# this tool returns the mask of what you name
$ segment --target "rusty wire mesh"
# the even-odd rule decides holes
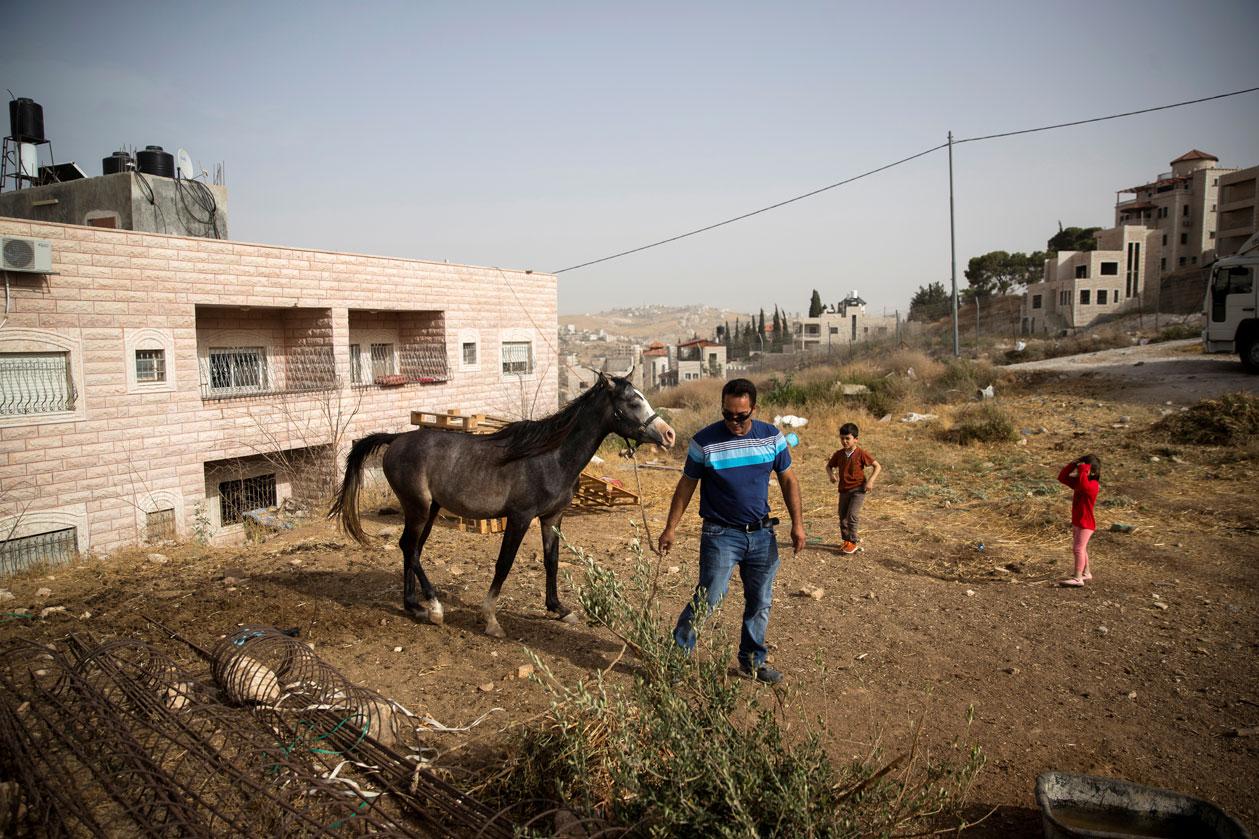
[[[404,713],[383,697],[352,684],[302,644],[271,629],[250,628],[225,639],[211,656],[212,672],[221,690],[195,678],[157,648],[132,639],[93,645],[73,637],[56,647],[19,640],[0,652],[0,834],[31,832],[53,836],[289,836],[362,834],[510,837],[516,832],[505,816],[479,804],[427,768],[415,729],[399,722]]]

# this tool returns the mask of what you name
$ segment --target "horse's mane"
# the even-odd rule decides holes
[[[588,406],[594,403],[606,388],[597,382],[585,392],[552,414],[537,420],[521,420],[510,424],[486,438],[498,444],[503,450],[501,463],[507,463],[540,455],[553,451],[573,432],[579,418]]]

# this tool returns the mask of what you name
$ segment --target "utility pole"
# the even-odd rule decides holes
[[[960,357],[959,332],[958,327],[958,298],[956,260],[954,205],[953,148],[953,139],[952,132],[948,131],[949,191],[950,231],[951,259],[952,311],[953,349],[954,357]]]

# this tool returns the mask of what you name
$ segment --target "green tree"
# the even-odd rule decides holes
[[[823,313],[824,307],[818,290],[814,289],[809,306],[809,312],[808,317],[813,318],[818,317]]]
[[[1101,227],[1090,227],[1086,228],[1074,227],[1063,228],[1059,222],[1059,231],[1047,241],[1047,248],[1049,252],[1068,251],[1093,251],[1097,248],[1096,233],[1100,231]]]
[[[970,287],[971,294],[982,298],[997,294],[1006,294],[1032,282],[1038,281],[1043,274],[1044,252],[1028,254],[997,250],[971,258],[964,273]]]
[[[951,307],[951,297],[941,282],[935,282],[920,287],[911,299],[908,319],[912,321],[932,321],[947,315]]]

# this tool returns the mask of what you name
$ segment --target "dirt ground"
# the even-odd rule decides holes
[[[1259,524],[1254,453],[1178,445],[1150,431],[1161,415],[1193,401],[1190,390],[1142,379],[1129,388],[1087,369],[1084,375],[1040,371],[1030,383],[998,394],[1027,442],[960,448],[937,439],[936,423],[864,422],[861,443],[884,463],[885,478],[864,507],[863,551],[849,558],[838,554],[833,490],[824,473],[841,416],[819,418],[802,431],[793,456],[801,477],[810,547],[795,557],[785,545],[770,627],[771,662],[787,674],[783,713],[797,731],[822,718],[835,756],[866,756],[877,742],[889,756],[907,748],[911,723],[925,716],[926,743],[946,751],[958,736],[981,746],[989,759],[974,788],[974,818],[996,809],[970,836],[1039,836],[1033,789],[1037,773],[1052,769],[1116,776],[1209,798],[1258,831],[1259,807],[1250,790],[1259,772]],[[450,763],[494,747],[506,728],[547,708],[549,696],[537,683],[515,677],[529,647],[566,681],[611,664],[621,647],[601,630],[546,619],[537,525],[527,539],[499,606],[507,641],[486,637],[476,608],[488,585],[499,538],[435,528],[424,557],[447,610],[444,627],[420,624],[402,614],[397,515],[365,515],[374,546],[358,547],[323,522],[249,546],[213,549],[195,545],[148,548],[0,581],[14,596],[4,611],[66,606],[42,619],[10,618],[0,625],[0,640],[21,636],[51,639],[72,632],[161,640],[142,617],[149,614],[203,645],[244,623],[299,627],[318,653],[352,678],[452,727],[486,719],[468,732],[431,735]],[[1101,455],[1104,479],[1091,551],[1095,580],[1081,591],[1058,588],[1070,562],[1069,491],[1054,481],[1061,464],[1090,451]],[[567,517],[565,537],[617,571],[628,572],[636,507]],[[686,531],[664,564],[661,613],[675,616],[694,584],[699,522],[692,508]],[[651,534],[659,533],[677,472],[608,461],[601,469],[633,490],[641,482]],[[639,461],[677,467],[681,455],[643,451]],[[737,587],[720,619],[734,626],[741,605]],[[1110,532],[1112,522],[1134,526],[1131,533]],[[771,504],[781,512],[781,498],[771,485]],[[821,587],[820,600],[799,592]],[[572,583],[561,584],[570,605]]]

